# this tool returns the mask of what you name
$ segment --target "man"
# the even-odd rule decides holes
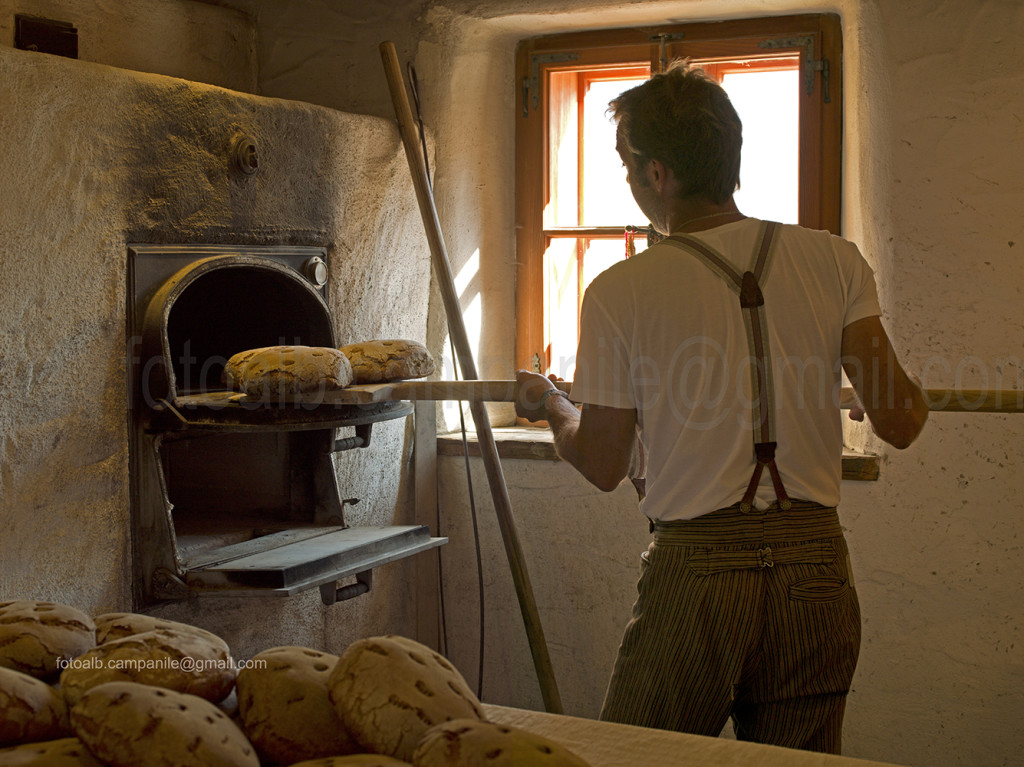
[[[597,487],[610,492],[629,473],[637,428],[647,459],[646,493],[640,509],[652,520],[653,542],[643,556],[637,600],[623,638],[601,719],[715,736],[732,716],[737,738],[838,754],[844,708],[860,645],[860,615],[846,545],[837,517],[843,436],[837,397],[844,369],[860,399],[850,417],[867,417],[878,436],[902,450],[920,434],[929,410],[921,391],[900,366],[882,324],[873,274],[854,245],[828,233],[770,224],[743,216],[732,199],[739,179],[741,123],[723,89],[700,70],[678,63],[610,104],[617,123],[617,145],[633,195],[658,232],[672,236],[597,276],[584,297],[572,400],[583,403],[581,413],[542,376],[519,370],[519,415],[550,422],[558,453]]]

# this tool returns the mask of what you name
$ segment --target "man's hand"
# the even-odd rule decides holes
[[[854,397],[855,403],[849,408],[848,415],[849,419],[858,422],[862,422],[866,416],[866,411],[858,396],[857,396],[855,392]]]
[[[515,410],[519,416],[532,422],[547,420],[553,434],[557,455],[573,466],[589,481],[604,492],[614,490],[629,471],[636,431],[637,416],[635,410],[583,404],[582,412],[570,401],[557,395],[549,395],[542,406],[541,395],[555,388],[556,375],[548,378],[525,370],[518,370],[516,379],[519,387]]]
[[[865,413],[876,435],[898,449],[906,449],[920,433],[928,417],[929,405],[916,379],[905,372],[897,359],[890,340],[878,315],[857,320],[844,328],[842,342],[842,361],[843,369],[855,390],[859,407],[851,408],[849,417],[855,420],[862,420]]]
[[[515,403],[516,415],[532,423],[548,419],[546,409],[540,399],[544,391],[555,388],[553,382],[559,379],[555,376],[546,377],[542,375],[525,370],[518,370],[516,376],[518,387],[518,396]]]
[[[859,397],[854,391],[854,404],[849,408],[848,415],[849,419],[858,422],[863,422],[866,415],[866,410],[864,406],[861,402]],[[906,371],[907,376],[918,388],[924,390],[919,377],[912,372]]]

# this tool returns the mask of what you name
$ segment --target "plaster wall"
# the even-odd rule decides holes
[[[1006,1],[841,0],[826,4],[789,0],[714,3],[679,0],[641,3],[592,0],[440,0],[396,4],[393,19],[360,27],[368,42],[327,51],[332,31],[321,23],[308,49],[263,23],[284,13],[265,5],[257,14],[262,92],[285,96],[294,85],[292,70],[322,76],[302,83],[305,100],[334,105],[342,71],[362,72],[359,86],[345,86],[350,108],[390,117],[375,42],[394,39],[401,58],[416,65],[426,121],[436,140],[435,191],[439,213],[468,318],[479,315],[479,367],[496,376],[512,373],[514,283],[512,62],[515,40],[535,35],[595,27],[827,10],[842,14],[844,38],[844,234],[860,245],[878,275],[886,321],[900,353],[929,386],[1020,388],[1024,324],[1020,310],[1024,265],[1020,258],[1022,197],[1020,104],[1024,8]],[[1015,765],[1024,746],[1019,720],[1024,710],[1020,500],[1024,487],[1020,466],[1024,419],[1018,415],[935,414],[919,442],[903,454],[889,451],[862,429],[850,429],[849,443],[883,455],[882,477],[878,483],[844,483],[841,515],[850,540],[864,617],[864,644],[846,721],[844,751],[849,755],[915,765]],[[565,466],[532,461],[505,461],[504,468],[566,711],[590,717],[596,712],[629,604],[647,529],[628,487],[606,496],[589,489]],[[482,690],[487,700],[540,708],[541,702],[482,473],[473,465],[483,551],[487,638]],[[473,537],[461,461],[442,457],[439,471],[443,529],[453,539],[443,554],[450,656],[475,682],[477,621]],[[289,3],[291,29],[307,27],[303,18],[329,20],[339,34],[375,14],[335,5],[335,16],[321,14],[321,2]],[[432,349],[443,350],[443,312],[434,301],[429,322]]]
[[[91,613],[132,610],[125,318],[127,243],[303,244],[325,246],[331,268],[328,297],[341,343],[384,337],[424,338],[429,259],[417,236],[414,197],[397,131],[386,121],[292,101],[262,98],[209,85],[0,47],[0,259],[0,599],[48,599],[72,604]],[[316,590],[292,598],[200,599],[164,605],[150,612],[202,626],[224,636],[239,660],[275,644],[299,644],[339,651],[361,635],[393,632],[415,635],[415,565],[408,560],[378,569],[370,594],[325,609]],[[338,454],[336,467],[342,496],[362,499],[347,515],[350,524],[411,523],[409,493],[410,425],[400,419],[375,426],[370,448]],[[228,150],[233,133],[242,130],[256,138],[262,171],[252,178],[231,174]]]
[[[89,0],[0,0],[0,45],[14,46],[15,14],[39,17],[70,23],[78,30],[79,59],[137,71],[166,75],[247,92],[255,92],[257,77],[255,50],[255,26],[251,15],[240,9],[193,0]]]

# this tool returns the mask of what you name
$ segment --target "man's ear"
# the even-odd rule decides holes
[[[661,161],[652,158],[648,162],[646,170],[647,170],[648,178],[650,182],[658,192],[661,192],[668,179],[668,169]]]

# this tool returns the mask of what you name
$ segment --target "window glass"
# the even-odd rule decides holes
[[[798,223],[799,131],[799,70],[784,70],[725,73],[722,83],[743,123],[743,147],[741,155],[740,188],[734,198],[740,210],[748,215],[793,224]]]
[[[579,113],[577,105],[578,97],[578,77],[576,72],[552,72],[549,79],[548,120],[548,161],[549,197],[544,216],[546,226],[575,226],[578,222],[579,198]]]
[[[626,171],[616,150],[616,126],[607,110],[609,102],[622,92],[644,81],[637,80],[592,80],[583,99],[583,116],[582,173],[583,203],[579,225],[602,225],[627,224],[643,225],[647,221],[635,203],[626,181]]]
[[[574,370],[574,358],[578,337],[579,263],[577,255],[577,240],[573,238],[553,238],[545,253],[545,304],[544,311],[547,342],[547,356],[552,362],[552,371],[572,365]],[[564,378],[571,380],[568,376],[560,374]]]

